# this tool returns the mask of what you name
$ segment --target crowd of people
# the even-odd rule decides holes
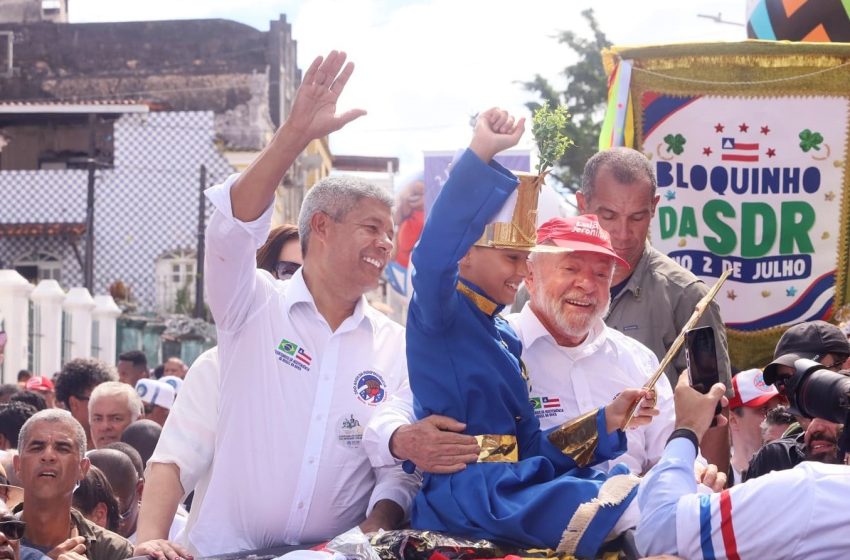
[[[360,109],[337,115],[336,103],[354,69],[341,52],[316,59],[305,73],[288,118],[249,169],[206,192],[215,211],[206,231],[205,282],[219,342],[188,367],[173,357],[154,374],[140,350],[120,354],[116,369],[94,359],[71,359],[53,380],[36,375],[0,389],[0,548],[9,559],[116,560],[145,555],[170,560],[289,546],[315,547],[349,531],[364,535],[406,527],[495,543],[505,550],[553,549],[565,557],[591,558],[614,549],[634,557],[665,555],[686,558],[834,558],[850,552],[841,503],[850,487],[842,425],[829,418],[809,418],[786,396],[782,382],[801,362],[838,373],[850,365],[850,343],[842,329],[820,320],[789,327],[776,346],[774,363],[738,372],[730,364],[720,309],[712,302],[699,323],[715,328],[720,380],[705,395],[688,386],[685,352],[678,353],[653,389],[646,386],[708,287],[651,245],[647,235],[659,199],[653,169],[643,154],[623,147],[600,152],[587,162],[578,198],[579,216],[534,223],[534,212],[511,218],[512,242],[493,234],[493,218],[515,199],[537,196],[492,157],[518,144],[525,124],[497,107],[480,113],[469,148],[457,162],[432,208],[411,256],[414,290],[405,329],[371,306],[364,295],[376,287],[393,251],[393,200],[384,190],[352,176],[323,179],[307,193],[297,224],[270,228],[273,196],[284,175],[310,140],[324,137],[364,114]],[[503,313],[524,289],[528,303],[513,313]]]

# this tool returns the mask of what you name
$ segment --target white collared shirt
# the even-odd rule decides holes
[[[404,330],[360,299],[351,315],[334,332],[317,309],[300,270],[287,282],[278,282],[267,272],[255,268],[255,250],[265,241],[270,227],[271,207],[255,222],[243,223],[232,217],[229,192],[236,176],[205,193],[216,209],[208,227],[205,272],[208,300],[217,324],[220,366],[220,401],[213,462],[208,489],[188,540],[203,556],[287,544],[322,542],[360,523],[377,500],[391,499],[406,509],[415,491],[416,478],[404,474],[399,467],[374,470],[360,444],[364,427],[374,412],[407,379]]]
[[[188,539],[188,534],[194,526],[204,501],[210,478],[215,446],[215,433],[218,415],[220,372],[218,348],[214,347],[201,354],[192,364],[187,373],[179,395],[167,418],[156,447],[148,463],[173,463],[179,468],[181,485],[186,493],[194,491],[192,507],[185,522],[185,529],[176,535],[168,537],[189,548],[192,555],[200,555]]]
[[[658,360],[650,350],[638,342],[606,326],[601,319],[594,323],[585,341],[575,347],[560,347],[527,304],[521,312],[506,317],[519,336],[523,346],[522,359],[527,368],[531,385],[530,395],[535,406],[535,413],[544,429],[554,427],[587,412],[610,403],[624,388],[641,388],[657,369]],[[652,467],[661,457],[666,441],[674,427],[674,411],[671,386],[663,375],[656,386],[658,414],[648,426],[626,430],[628,450],[613,462],[624,462],[633,472],[640,474]]]

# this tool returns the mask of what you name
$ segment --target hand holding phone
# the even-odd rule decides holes
[[[711,326],[705,326],[688,330],[685,337],[686,355],[690,385],[700,393],[707,394],[713,385],[720,382],[719,371],[716,349],[714,330]],[[720,413],[722,409],[721,405],[718,403],[715,415]],[[712,422],[712,426],[716,426],[716,420]]]

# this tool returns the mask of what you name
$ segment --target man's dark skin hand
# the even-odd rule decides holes
[[[380,529],[387,530],[391,530],[399,528],[404,520],[404,510],[396,503],[387,499],[377,501],[372,510],[365,520],[359,526],[363,534],[376,532]]]
[[[474,437],[460,433],[466,428],[465,424],[451,418],[439,415],[431,415],[415,423],[399,427],[392,435],[390,441],[390,452],[398,459],[411,461],[423,472],[442,474],[454,473],[465,469],[467,464],[477,461],[480,449]]]

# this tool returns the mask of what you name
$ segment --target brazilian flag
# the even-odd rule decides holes
[[[298,346],[295,344],[285,339],[282,339],[279,345],[278,349],[282,352],[292,356],[297,352]]]

